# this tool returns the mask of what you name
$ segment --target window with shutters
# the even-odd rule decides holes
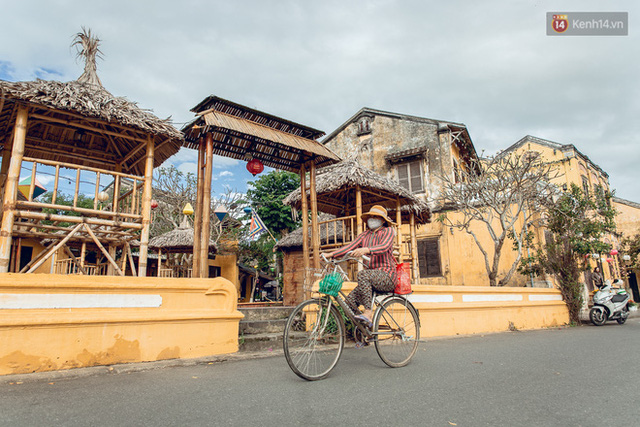
[[[427,277],[442,276],[439,246],[439,242],[438,238],[432,238],[418,241],[418,247],[419,267],[420,277]]]
[[[421,161],[416,161],[414,162],[401,164],[397,165],[397,171],[398,181],[401,186],[413,193],[419,193],[424,192],[423,176]]]

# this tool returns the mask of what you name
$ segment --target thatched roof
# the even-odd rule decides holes
[[[342,243],[343,224],[341,220],[335,223],[336,227],[334,238],[334,223],[331,223],[329,229],[329,233],[327,233],[327,224],[320,224],[319,229],[320,241],[322,245],[334,243]],[[303,235],[301,226],[280,239],[275,246],[279,249],[288,250],[301,248],[303,243],[302,237]],[[318,222],[327,221],[332,219],[336,216],[324,213],[318,215]],[[309,239],[311,236],[311,227],[309,227],[308,231]]]
[[[395,182],[388,179],[379,174],[361,166],[356,159],[352,158],[319,170],[316,179],[316,187],[318,206],[319,211],[338,216],[352,215],[356,212],[347,212],[346,209],[355,210],[355,195],[357,186],[361,187],[363,211],[367,211],[375,204],[383,205],[389,211],[391,220],[396,218],[392,213],[396,210],[396,199],[400,199],[403,221],[408,219],[410,211],[415,214],[417,223],[429,223],[431,213],[428,205]],[[296,189],[284,199],[283,203],[299,209],[301,204],[301,189]]]
[[[340,158],[328,148],[314,139],[324,135],[321,131],[214,96],[209,96],[191,110],[199,116],[181,129],[185,135],[184,147],[198,149],[202,137],[209,132],[213,138],[213,154],[243,160],[258,159],[265,165],[273,168],[298,173],[301,165],[311,161],[318,167],[338,162]]]
[[[0,147],[8,140],[2,136],[12,133],[18,104],[27,104],[29,108],[28,130],[25,156],[115,170],[121,166],[123,171],[143,175],[146,140],[149,135],[155,140],[155,167],[180,150],[184,136],[171,123],[169,119],[162,120],[123,97],[115,97],[103,87],[96,73],[95,57],[98,53],[99,40],[86,31],[77,35],[75,45],[83,46],[78,55],[86,59],[85,71],[78,80],[69,82],[39,80],[23,82],[11,82],[0,80]]]
[[[189,253],[193,252],[194,240],[194,230],[184,219],[179,227],[171,231],[150,239],[148,247],[155,250],[161,249],[163,252],[184,253]],[[214,255],[217,251],[217,245],[210,239],[209,246],[209,253]]]

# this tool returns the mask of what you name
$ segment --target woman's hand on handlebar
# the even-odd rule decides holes
[[[361,248],[354,249],[354,250],[350,252],[350,256],[358,258],[370,253],[370,249],[366,247],[359,247]]]

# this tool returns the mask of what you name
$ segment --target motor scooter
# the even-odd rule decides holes
[[[590,311],[589,316],[592,323],[597,326],[601,326],[605,324],[607,320],[615,320],[621,325],[625,323],[629,315],[629,308],[630,296],[623,287],[623,283],[620,279],[616,279],[613,284],[619,287],[614,287],[609,280],[605,281],[603,286],[598,289],[593,296],[593,306]]]

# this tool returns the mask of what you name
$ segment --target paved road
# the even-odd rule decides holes
[[[54,380],[43,378],[18,384],[0,380],[0,425],[5,426],[228,426],[348,425],[355,426],[592,426],[640,424],[640,317],[634,317],[621,327],[616,322],[600,327],[586,325],[581,327],[507,333],[434,340],[422,344],[412,364],[399,370],[384,367],[373,348],[348,349],[329,379],[317,382],[302,381],[290,371],[283,357],[237,361],[118,374],[105,374]]]

